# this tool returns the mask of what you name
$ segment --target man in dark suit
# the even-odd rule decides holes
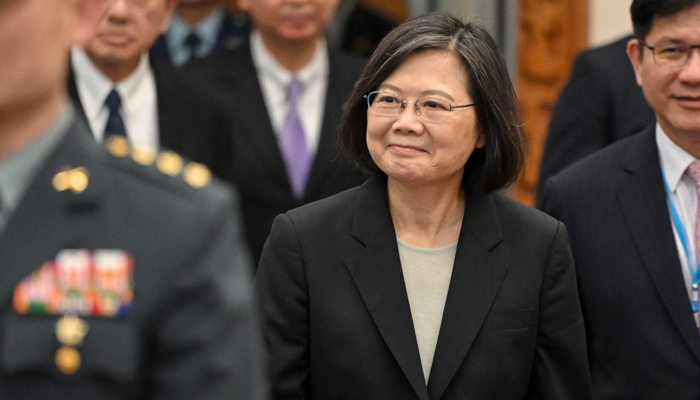
[[[194,58],[201,58],[221,48],[231,48],[247,38],[251,29],[251,22],[247,15],[240,13],[233,14],[227,9],[224,0],[180,0],[178,5],[170,20],[168,30],[159,36],[151,48],[150,53],[153,59],[177,66],[183,65]]]
[[[183,169],[172,177],[133,162],[125,138],[112,139],[109,154],[92,139],[68,100],[65,87],[65,56],[72,42],[86,40],[104,11],[105,0],[48,1],[27,0],[0,3],[0,53],[4,56],[0,74],[0,326],[0,399],[262,399],[259,347],[251,303],[249,261],[240,237],[231,192],[212,180],[200,164],[180,164],[174,154],[159,156],[158,167],[171,173]]]
[[[697,296],[699,242],[697,160],[700,156],[700,39],[700,0],[669,1],[633,0],[631,12],[636,38],[629,41],[627,51],[634,68],[637,80],[656,116],[657,123],[649,126],[639,134],[618,142],[578,163],[547,181],[543,193],[543,209],[566,224],[575,260],[580,295],[587,333],[590,366],[596,399],[700,399],[700,337],[698,329]]]
[[[364,182],[364,175],[341,154],[337,142],[338,129],[345,102],[364,65],[362,60],[329,50],[322,35],[337,6],[337,0],[295,1],[240,1],[240,6],[250,14],[256,28],[250,39],[235,49],[221,51],[208,58],[188,64],[188,71],[208,79],[229,101],[234,120],[233,138],[234,152],[232,167],[235,182],[240,191],[248,241],[257,263],[274,218],[290,209],[329,196]],[[288,91],[293,81],[301,87],[292,101]]]
[[[71,70],[69,76],[69,94],[90,127],[95,138],[99,141],[111,134],[125,135],[134,147],[149,148],[152,155],[159,147],[174,150],[191,159],[205,164],[219,177],[230,180],[231,128],[228,112],[212,93],[204,89],[200,84],[171,67],[148,59],[148,50],[159,33],[165,28],[177,0],[150,0],[146,1],[117,1],[112,4],[93,36],[83,48],[73,48],[71,55]]]
[[[634,36],[627,36],[609,44],[583,52],[575,62],[570,80],[563,90],[553,111],[540,170],[540,178],[539,193],[547,179],[590,154],[618,140],[635,134],[654,122],[654,115],[635,79],[634,71],[626,53],[627,44]]]
[[[379,43],[391,30],[397,26],[397,22],[390,19],[369,8],[356,0],[341,0],[336,16],[333,22],[329,27],[327,34],[330,45],[359,56],[369,58]]]

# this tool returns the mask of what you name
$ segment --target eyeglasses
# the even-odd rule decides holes
[[[436,97],[425,97],[412,101],[404,100],[392,93],[380,91],[374,91],[364,96],[367,100],[369,109],[376,115],[390,117],[396,116],[402,112],[406,107],[406,103],[411,103],[416,114],[426,121],[431,122],[442,122],[447,118],[454,109],[470,107],[475,105],[475,103],[465,105],[453,106],[447,101]]]
[[[665,44],[654,46],[655,47],[650,46],[641,39],[637,40],[645,47],[652,51],[654,61],[658,66],[677,67],[685,65],[689,59],[693,48],[700,48],[700,45],[674,44]]]

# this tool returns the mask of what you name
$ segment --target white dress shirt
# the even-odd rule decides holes
[[[159,131],[156,87],[155,78],[151,69],[147,52],[142,55],[139,64],[134,72],[119,82],[115,83],[98,69],[91,61],[83,50],[78,48],[72,48],[71,59],[79,97],[92,132],[97,142],[102,140],[109,115],[109,111],[105,103],[106,97],[114,88],[121,97],[121,115],[125,125],[128,139],[135,146],[149,146],[158,149],[159,139]]]
[[[314,56],[296,75],[303,85],[303,91],[298,100],[298,111],[306,137],[309,154],[315,155],[320,138],[324,113],[329,67],[327,44],[324,39],[319,39]],[[253,31],[250,38],[252,60],[257,72],[266,106],[273,128],[279,140],[289,108],[287,96],[287,88],[294,75],[280,64],[264,45],[261,35],[257,31]]]
[[[694,157],[676,144],[665,134],[661,127],[657,123],[656,130],[656,140],[659,151],[661,167],[670,191],[672,200],[684,225],[689,244],[692,261],[696,259],[695,232],[698,198],[694,181],[685,172],[689,165],[694,161]],[[688,294],[690,297],[692,281],[686,254],[671,215],[671,208],[669,203],[669,216],[672,226]]]

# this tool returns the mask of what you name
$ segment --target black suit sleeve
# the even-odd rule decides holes
[[[550,251],[549,258],[540,295],[540,306],[537,341],[531,384],[531,398],[544,399],[592,399],[591,381],[587,358],[583,320],[577,289],[574,265],[565,227],[560,221]]]
[[[589,53],[584,52],[578,58],[575,63],[570,80],[562,92],[553,111],[540,171],[540,184],[538,192],[538,199],[541,195],[542,184],[550,177],[577,161],[611,143],[611,118],[610,114],[613,110],[611,90],[602,70],[596,66]]]
[[[264,341],[268,351],[273,398],[277,400],[288,399],[302,400],[308,398],[309,350],[310,326],[308,289],[303,264],[303,259],[297,233],[290,218],[284,214],[275,219],[268,239],[263,250],[254,285],[259,301],[262,317]]]
[[[184,260],[180,269],[171,271],[173,275],[172,286],[169,290],[171,297],[160,319],[156,322],[154,360],[151,371],[153,378],[152,399],[172,400],[187,399],[264,399],[265,389],[261,356],[262,345],[252,302],[249,253],[244,247],[239,227],[240,223],[230,210],[238,208],[230,202],[221,201],[201,224],[206,233],[196,239],[201,243],[196,251]]]

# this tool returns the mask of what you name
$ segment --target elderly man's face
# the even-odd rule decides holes
[[[655,60],[651,50],[645,48],[635,39],[628,44],[628,53],[635,69],[637,80],[642,87],[647,100],[656,113],[658,122],[669,137],[683,147],[683,143],[700,143],[700,49],[692,49],[689,58],[685,64],[676,66],[658,65],[659,57]],[[658,17],[653,20],[652,28],[644,41],[651,47],[658,47],[676,44],[700,45],[700,4],[694,7],[666,17]]]
[[[142,53],[147,51],[159,35],[167,29],[170,16],[176,5],[176,0],[113,0],[104,18],[99,25],[93,37],[84,48],[91,60],[99,67],[106,66],[125,68],[135,68]]]
[[[274,40],[290,42],[311,40],[324,35],[327,25],[333,17],[339,4],[339,0],[239,0],[239,6],[250,14],[256,28],[265,36]]]

